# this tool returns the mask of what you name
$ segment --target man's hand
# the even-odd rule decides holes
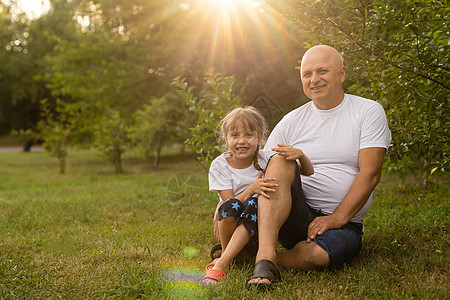
[[[324,233],[328,230],[331,229],[338,229],[344,226],[346,222],[343,222],[336,216],[332,214],[328,216],[323,216],[317,217],[312,221],[308,227],[307,240],[308,243],[314,240],[315,237]]]

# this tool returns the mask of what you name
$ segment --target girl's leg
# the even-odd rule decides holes
[[[222,245],[222,255],[215,263],[212,270],[208,271],[204,278],[202,278],[200,284],[208,286],[209,285],[213,286],[217,285],[217,279],[212,278],[213,276],[207,273],[213,270],[222,274],[228,271],[231,263],[241,251],[245,247],[256,230],[256,216],[257,212],[256,208],[256,204],[257,199],[250,199],[241,204],[241,209],[230,210],[228,210],[224,207],[219,207],[219,229]],[[240,225],[236,227],[236,221],[240,221],[241,219],[245,220]],[[222,236],[224,233],[229,235]],[[221,226],[225,227],[223,230]],[[231,221],[225,222],[230,219]]]
[[[224,251],[227,247],[232,236],[236,229],[236,219],[233,217],[228,217],[219,221],[219,230],[220,240],[222,248],[222,253],[223,255]]]
[[[245,207],[238,199],[231,198],[226,201],[220,206],[218,211],[219,215],[219,232],[221,243],[222,249],[222,253],[226,248],[237,226],[240,221],[240,217]]]
[[[213,269],[216,269],[224,271],[228,270],[231,263],[246,245],[250,238],[250,234],[243,224],[240,224],[236,229],[232,235],[226,248],[222,253],[222,255],[216,263]]]
[[[227,246],[222,255],[216,262],[212,270],[217,270],[227,272],[233,259],[238,255],[248,242],[250,238],[250,234],[246,228],[242,224],[237,227],[232,236]],[[211,270],[206,273],[204,278],[200,282],[201,285],[208,286],[216,286],[218,283],[218,278],[214,279],[208,276],[208,272],[211,272]]]
[[[229,242],[224,250],[220,259],[216,263],[213,269],[217,269],[223,271],[227,271],[232,261],[241,251],[248,243],[251,237],[256,234],[257,228],[257,198],[251,198],[242,203],[243,210],[239,218],[242,222],[234,231],[231,236]]]

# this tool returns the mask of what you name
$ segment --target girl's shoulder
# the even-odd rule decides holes
[[[226,158],[230,155],[226,153],[222,153],[222,154],[215,158],[212,162],[210,166],[210,170],[220,168],[218,169],[222,169],[228,165]]]

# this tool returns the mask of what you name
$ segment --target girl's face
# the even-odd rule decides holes
[[[240,168],[245,168],[250,166],[253,162],[253,156],[261,141],[256,131],[252,131],[244,128],[242,122],[237,122],[236,126],[231,130],[227,134],[225,138],[227,146],[232,154],[231,160],[236,164],[235,167]]]

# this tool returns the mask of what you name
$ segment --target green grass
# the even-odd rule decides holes
[[[353,264],[338,271],[323,271],[303,272],[281,269],[284,280],[275,290],[264,293],[245,289],[245,282],[251,275],[254,264],[250,261],[237,262],[229,272],[229,278],[216,289],[203,288],[192,282],[171,279],[170,274],[182,274],[202,275],[205,266],[209,261],[209,249],[215,242],[212,231],[212,214],[217,202],[217,196],[207,190],[207,171],[196,164],[189,154],[181,155],[173,154],[164,156],[159,170],[152,170],[149,165],[129,157],[124,160],[125,175],[113,175],[113,168],[94,151],[79,151],[71,150],[68,159],[67,174],[60,176],[55,158],[44,152],[0,153],[0,299],[86,299],[127,299],[131,298],[162,299],[333,299],[337,298],[366,299],[412,298],[423,299],[449,299],[449,264],[449,207],[448,174],[438,174],[428,191],[422,191],[416,179],[401,179],[393,175],[385,175],[376,190],[373,205],[366,218],[366,232],[363,237],[363,250]]]

